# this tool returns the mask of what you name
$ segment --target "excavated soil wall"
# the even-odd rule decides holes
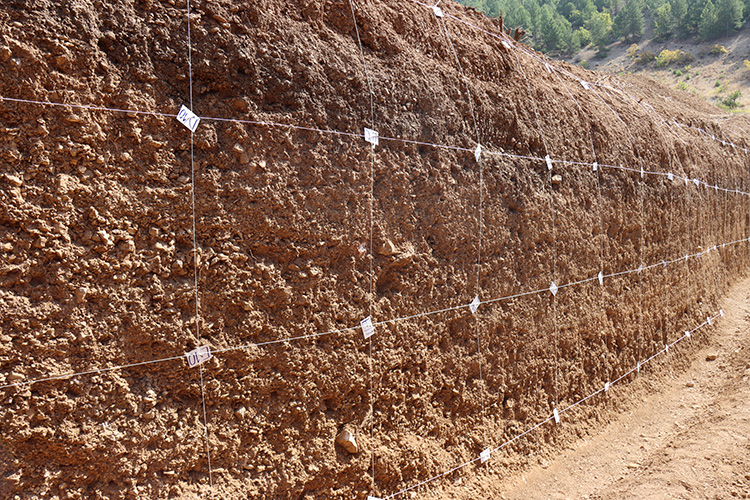
[[[498,26],[459,5],[442,3],[444,18],[414,1],[192,1],[189,34],[186,1],[5,0],[0,15],[0,498],[248,498],[313,499],[432,495],[461,478],[511,472],[536,452],[571,441],[600,416],[608,397],[601,393],[492,455],[487,467],[474,462],[408,493],[401,491],[472,460],[615,380],[716,313],[717,297],[748,265],[748,198],[747,119],[722,115],[702,101],[640,78],[596,74],[557,61],[548,69],[542,56],[503,36]],[[189,368],[184,353],[208,343],[215,355],[199,367]],[[183,104],[202,118],[194,135],[174,118]],[[333,441],[344,428],[355,434],[359,452],[351,453]],[[685,341],[668,354],[677,365],[691,350]],[[379,131],[380,144],[372,148],[362,136],[365,127]],[[365,341],[359,321],[371,316],[375,334]],[[479,296],[476,315],[467,305]]]

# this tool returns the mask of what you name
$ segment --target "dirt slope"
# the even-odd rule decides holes
[[[41,498],[343,498],[392,495],[474,458],[602,387],[717,311],[717,298],[748,264],[748,197],[706,186],[750,191],[746,152],[748,121],[714,116],[711,106],[645,80],[593,74],[559,62],[552,73],[529,52],[410,1],[356,1],[356,30],[349,2],[192,1],[189,45],[185,1],[138,2],[9,0],[0,7],[0,473],[0,497]],[[489,467],[464,467],[477,477],[512,475],[525,461],[570,442],[609,413],[599,403],[576,408],[561,426],[547,426],[494,456]],[[200,369],[187,367],[183,354],[206,342],[218,353]],[[496,26],[458,5],[445,4],[445,12],[496,34]],[[172,115],[189,102],[202,119],[194,137]],[[333,440],[345,426],[355,434],[360,450],[352,455]],[[373,340],[365,342],[358,324],[368,315],[376,322]],[[361,135],[365,126],[379,130],[380,145],[372,150]],[[454,475],[402,495],[453,486]],[[467,306],[477,294],[483,302],[475,317]],[[40,382],[53,375],[96,372]],[[553,282],[565,286],[554,295],[546,291]],[[587,90],[578,79],[603,84]],[[477,138],[486,152],[476,162]],[[193,198],[197,249],[193,250]]]

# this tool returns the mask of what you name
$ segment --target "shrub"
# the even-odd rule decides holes
[[[750,70],[750,60],[745,59],[743,63],[746,69]]]
[[[725,107],[729,109],[734,109],[739,105],[737,101],[742,95],[741,91],[737,90],[733,92],[720,103]]]
[[[587,60],[586,61],[585,59],[581,61],[579,65],[583,68],[585,69],[589,69],[590,67],[590,66]]]
[[[647,64],[655,60],[656,59],[656,55],[652,52],[651,51],[647,51],[642,53],[637,57],[636,62],[637,63],[643,65]]]
[[[693,61],[694,57],[692,53],[683,51],[678,49],[670,51],[665,49],[656,58],[656,67],[667,67],[673,64],[685,64]]]
[[[689,88],[689,86],[684,82],[679,82],[676,86],[677,89],[682,90],[688,90]]]
[[[639,51],[639,47],[638,45],[634,43],[627,49],[626,53],[628,57],[632,60],[636,60],[638,49]]]
[[[708,52],[712,55],[718,55],[727,54],[728,50],[724,47],[726,46],[715,44]]]
[[[717,88],[721,87],[722,83],[721,84],[721,80],[716,80],[715,84],[714,85],[715,88]]]

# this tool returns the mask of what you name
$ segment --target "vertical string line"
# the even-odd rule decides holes
[[[592,85],[591,89],[594,93],[623,125],[630,139],[634,154],[638,160],[643,171],[643,160],[634,137],[628,125],[622,118],[618,112],[613,109]],[[637,346],[637,362],[639,367],[642,354],[643,332],[643,305],[642,270],[638,271],[639,286],[639,293],[640,297],[638,310],[639,316],[639,322],[638,337],[636,340]],[[639,240],[640,238],[639,258],[640,262],[639,267],[642,268],[643,264],[643,235],[644,228],[643,205],[645,178],[643,178],[641,187],[640,206],[640,231]],[[638,369],[635,373],[639,373]]]
[[[609,363],[609,328],[607,325],[605,303],[605,292],[603,278],[600,287],[600,296],[602,328],[604,335],[604,352],[605,370],[607,373],[607,382],[609,382],[612,376],[612,369]],[[599,169],[598,166],[593,168],[596,179],[598,197],[599,213],[599,270],[604,276],[604,237],[603,214],[603,204]],[[555,68],[551,67],[553,73],[557,78],[560,83],[565,89],[577,107],[583,118],[586,114],[583,108],[561,76],[559,71]],[[596,148],[594,143],[591,122],[586,121],[588,138],[590,143],[593,165],[597,164]]]
[[[197,347],[200,347],[201,338],[200,329],[199,276],[198,270],[199,260],[196,226],[196,197],[195,195],[196,187],[194,153],[194,131],[190,132],[191,182],[192,233],[193,253],[194,283],[196,337]],[[205,392],[203,368],[202,362],[199,367],[203,421],[204,427],[205,449],[208,465],[210,486],[213,488],[213,479],[208,430]],[[192,49],[191,30],[190,7],[190,0],[186,1],[188,48],[189,90],[189,101],[191,113],[193,111],[193,96]]]
[[[553,293],[552,301],[555,355],[554,370],[554,408],[556,409],[559,403],[559,347],[557,313],[557,302],[556,293]],[[525,83],[532,105],[538,132],[542,141],[546,156],[549,157],[549,148],[544,135],[538,110],[535,99],[533,95],[528,77],[516,50],[509,49],[514,55],[518,66],[523,74]],[[554,202],[554,196],[552,184],[552,169],[548,167],[548,182],[549,188],[550,208],[552,220],[552,283],[557,279],[556,270],[556,212]]]
[[[374,292],[374,262],[373,244],[374,222],[374,179],[375,145],[370,143],[369,199],[369,302],[368,309],[370,318],[373,314]],[[368,339],[369,390],[370,396],[370,439],[371,447],[370,451],[371,471],[371,489],[374,493],[376,484],[375,478],[374,427],[375,420],[374,409],[373,353],[373,341],[372,336]],[[349,0],[350,8],[361,58],[369,93],[370,109],[370,128],[375,130],[374,109],[374,94],[358,27],[353,0]]]
[[[443,18],[436,18],[449,45],[466,89],[467,99],[475,131],[477,146],[480,152],[477,158],[479,173],[478,237],[477,244],[477,264],[475,296],[481,298],[481,253],[483,233],[483,166],[481,154],[481,146],[480,135],[469,82],[467,78],[450,35],[447,24]],[[483,441],[487,444],[487,416],[485,398],[485,387],[483,375],[483,362],[480,333],[480,320],[478,309],[475,314],[475,328],[479,369],[480,389],[480,399],[482,411],[483,433]]]

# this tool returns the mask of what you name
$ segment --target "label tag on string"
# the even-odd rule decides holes
[[[610,382],[606,382],[604,387],[604,391],[607,392],[608,392],[608,391],[610,387]]]
[[[478,163],[480,160],[482,151],[481,144],[477,144],[477,146],[474,152],[475,159]]]
[[[201,119],[185,106],[182,105],[176,119],[192,132],[195,132]]]
[[[642,165],[640,168],[640,177],[643,178],[644,178],[644,170]]]
[[[381,498],[373,496],[369,496],[368,495],[367,500],[382,500]]]
[[[600,285],[603,285],[603,277],[604,279],[603,273],[604,272],[600,271],[597,276],[598,280]]]
[[[470,304],[469,306],[472,313],[473,314],[475,314],[480,304],[480,301],[478,296],[476,296]]]
[[[549,170],[551,171],[553,168],[553,164],[552,160],[548,154],[547,156],[546,154],[545,159],[548,169]]]
[[[379,143],[379,136],[378,132],[372,129],[366,128],[364,128],[364,140],[370,143],[374,146],[377,146]]]
[[[367,339],[371,337],[374,333],[374,327],[371,320],[369,316],[361,321],[361,328],[363,332],[364,338]]]
[[[552,282],[549,289],[553,296],[557,296],[556,295],[558,291],[558,286],[553,282]]]
[[[511,46],[507,41],[503,40],[502,39],[501,43],[506,49],[511,50]]]
[[[719,312],[721,317],[724,317],[724,313],[723,309],[719,309],[721,310]]]
[[[637,364],[637,373],[640,373],[641,365],[641,364],[640,360]]]
[[[444,16],[444,14],[442,10],[439,6],[435,5],[431,7],[436,18],[443,18]]]
[[[669,172],[667,178],[668,176],[668,180],[672,181],[674,180],[674,176],[672,172]]]
[[[552,72],[552,70],[550,66],[546,61],[545,63],[545,67],[547,71],[547,72],[551,74]]]
[[[588,82],[581,80],[580,82],[584,89],[589,90],[590,90],[590,84]]]
[[[595,162],[593,162],[592,167],[593,167],[593,171],[596,172],[598,171],[598,164],[595,160]]]
[[[665,353],[667,353],[668,355],[669,351],[669,344],[665,344]]]
[[[691,339],[691,335],[690,331],[686,331],[685,333],[685,337],[689,339],[690,337]]]
[[[700,183],[700,181],[696,178],[693,179],[693,183],[694,183],[696,187],[699,187]]]
[[[710,316],[707,316],[707,322],[710,327],[712,324],[712,320]]]
[[[489,460],[491,455],[491,451],[489,447],[480,453],[480,461],[481,463],[485,463]]]
[[[560,422],[560,416],[557,408],[554,408],[553,413],[554,419],[556,424],[559,424]]]
[[[715,191],[718,191],[718,185],[715,184],[713,187],[714,187]]]
[[[209,345],[204,345],[193,350],[185,354],[189,367],[194,367],[199,365],[211,358],[212,356]]]

